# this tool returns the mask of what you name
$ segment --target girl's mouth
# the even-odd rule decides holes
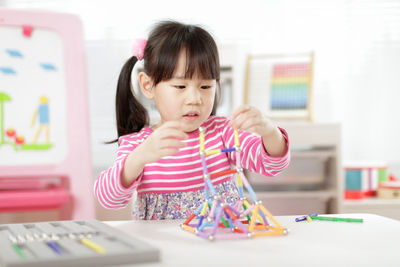
[[[189,112],[187,113],[186,113],[183,117],[188,120],[194,120],[198,118],[199,117],[199,113],[197,112]]]

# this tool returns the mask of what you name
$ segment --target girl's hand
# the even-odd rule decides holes
[[[271,156],[280,157],[286,154],[288,148],[285,140],[281,132],[277,126],[269,119],[260,112],[257,108],[245,105],[243,105],[236,109],[231,116],[232,120],[229,125],[235,129],[239,129],[244,131],[256,133],[262,137],[263,143],[265,150]]]
[[[164,123],[153,132],[137,149],[140,147],[140,152],[141,161],[145,164],[157,161],[158,160],[163,157],[168,156],[175,154],[179,152],[179,148],[185,147],[187,145],[179,139],[187,139],[188,135],[181,130],[181,124],[177,121],[169,121]]]
[[[238,108],[232,113],[231,118],[230,126],[235,129],[244,130],[242,131],[252,132],[264,137],[269,135],[273,133],[277,128],[275,124],[269,119],[261,113],[261,111],[254,107],[246,105],[243,105]]]

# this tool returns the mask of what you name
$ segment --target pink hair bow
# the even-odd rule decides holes
[[[133,43],[131,49],[132,53],[139,61],[143,59],[144,55],[144,51],[147,43],[147,40],[143,39],[136,39]]]

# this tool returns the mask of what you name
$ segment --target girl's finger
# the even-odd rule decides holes
[[[260,126],[258,125],[262,124],[262,120],[260,118],[256,117],[253,117],[248,119],[243,122],[240,129],[246,131],[250,128]]]
[[[247,116],[245,115],[241,115],[243,116],[239,116],[235,118],[235,119],[230,122],[230,126],[235,129],[241,129],[243,123],[247,118]]]
[[[230,117],[232,121],[233,120],[242,113],[249,111],[251,108],[250,106],[246,105],[242,105],[234,111],[231,115]]]
[[[237,129],[242,129],[244,123],[249,120],[257,116],[257,114],[251,109],[245,112],[240,113],[236,118],[231,121],[230,126]]]
[[[258,127],[256,126],[252,126],[254,127],[251,127],[247,129],[246,128],[246,132],[251,132],[252,133],[259,134],[258,131]]]

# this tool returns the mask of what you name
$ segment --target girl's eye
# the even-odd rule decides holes
[[[185,89],[185,86],[183,85],[175,85],[175,88],[180,89]]]
[[[204,85],[200,87],[202,88],[200,89],[207,89],[211,88],[211,86],[205,85]]]

